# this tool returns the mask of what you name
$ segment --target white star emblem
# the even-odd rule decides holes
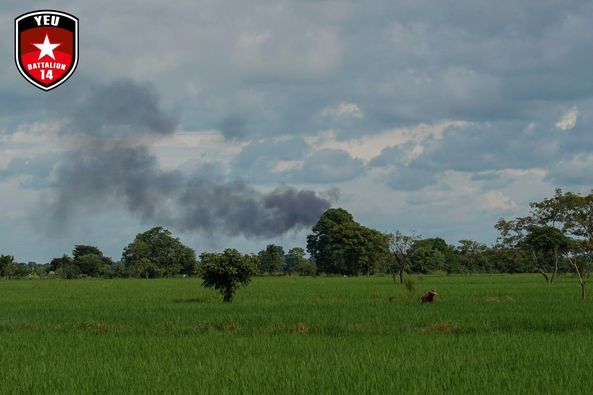
[[[53,59],[55,60],[55,57],[53,51],[56,48],[62,44],[60,43],[56,44],[50,43],[49,39],[47,34],[46,34],[44,42],[40,44],[32,44],[35,46],[39,49],[40,49],[40,53],[38,59],[39,60],[43,58],[45,56],[49,56]]]

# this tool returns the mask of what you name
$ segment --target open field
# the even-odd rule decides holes
[[[435,286],[440,294],[435,305],[424,306],[407,297],[405,288],[387,277],[331,278],[256,278],[248,288],[239,291],[232,305],[225,305],[214,291],[202,289],[198,279],[145,280],[0,281],[0,394],[37,393],[386,393],[591,393],[593,386],[593,299],[581,300],[575,278],[565,277],[551,287],[536,275],[464,277],[413,277],[419,292]]]

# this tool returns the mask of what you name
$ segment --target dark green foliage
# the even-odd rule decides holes
[[[94,246],[82,245],[76,245],[72,253],[73,259],[76,260],[85,255],[94,255],[98,257],[103,257],[103,255],[102,251],[98,248]]]
[[[293,271],[298,274],[302,276],[312,276],[316,275],[317,271],[317,267],[316,267],[315,263],[310,260],[303,260],[297,264],[293,267]]]
[[[5,255],[1,255],[0,258],[0,276],[1,276],[8,280],[9,279],[15,274],[16,269],[15,265],[14,258],[13,256]]]
[[[349,275],[368,274],[372,274],[378,271],[383,265],[388,257],[389,252],[388,241],[388,237],[380,232],[363,226],[354,222],[349,222],[335,226],[330,230],[328,243],[331,254],[331,261],[330,272]]]
[[[307,260],[305,257],[305,249],[298,247],[290,249],[284,258],[284,262],[285,262],[283,270],[286,273],[290,274],[294,271],[296,267],[307,264]]]
[[[122,263],[132,272],[142,277],[146,277],[146,273],[152,273],[152,276],[162,275],[169,277],[177,274],[194,275],[196,268],[196,259],[194,250],[182,244],[178,238],[172,237],[171,232],[161,227],[156,227],[137,235],[134,241],[124,249],[122,257]],[[141,267],[150,266],[146,261],[139,263],[141,259],[147,259],[156,266],[156,270],[137,270],[137,264]]]
[[[460,264],[470,275],[476,271],[487,271],[490,265],[487,262],[486,255],[487,247],[484,245],[472,240],[460,240],[457,250],[459,254],[459,260]]]
[[[283,247],[278,245],[270,244],[263,250],[258,253],[259,259],[259,269],[261,273],[270,273],[270,274],[279,272],[283,268],[284,264],[284,251]]]
[[[78,278],[81,274],[80,268],[74,263],[73,259],[65,254],[59,258],[53,258],[49,265],[50,270],[54,272],[65,279],[71,279]]]
[[[199,273],[203,281],[203,286],[216,289],[223,295],[224,302],[231,303],[236,290],[245,286],[250,282],[251,278],[256,272],[256,266],[254,261],[250,256],[241,254],[235,249],[227,249],[220,253],[203,253],[200,257],[200,262]]]
[[[317,223],[312,229],[313,233],[307,236],[307,250],[316,263],[319,272],[331,273],[335,273],[335,266],[332,262],[332,254],[329,237],[330,231],[336,226],[347,223],[354,223],[353,216],[346,210],[339,208],[330,208],[322,215]]]
[[[159,269],[155,263],[151,260],[147,258],[142,258],[135,260],[133,265],[131,269],[133,274],[138,277],[146,278],[147,279],[152,278],[159,277],[160,274]]]
[[[78,268],[81,274],[86,276],[95,277],[102,276],[106,274],[113,263],[110,257],[105,257],[100,249],[94,246],[82,245],[76,245],[72,253],[73,258],[73,262]]]
[[[93,254],[88,254],[80,256],[74,260],[75,265],[77,266],[82,274],[92,277],[96,277],[104,272],[104,267],[103,261],[100,256]]]

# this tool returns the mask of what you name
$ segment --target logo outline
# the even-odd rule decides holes
[[[79,57],[79,19],[73,15],[62,11],[45,9],[46,10],[38,10],[25,13],[15,18],[14,29],[14,42],[15,46],[14,59],[19,73],[32,85],[46,92],[56,88],[64,83],[72,76],[78,65]],[[65,17],[73,21],[74,25],[74,30],[73,34],[74,42],[72,54],[72,64],[69,69],[69,71],[56,82],[47,86],[41,84],[30,77],[21,64],[19,22],[26,18],[27,18],[39,15],[53,15]]]

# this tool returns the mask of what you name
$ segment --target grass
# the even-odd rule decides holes
[[[578,284],[574,278],[562,277],[551,287],[541,277],[528,275],[496,275],[464,277],[413,277],[418,293],[411,298],[403,285],[394,284],[389,277],[329,278],[256,278],[249,287],[238,292],[232,305],[223,304],[218,294],[201,288],[199,279],[143,280],[44,280],[0,281],[0,394],[51,393],[59,394],[148,393],[182,393],[221,394],[254,393],[270,394],[413,393],[553,394],[588,393],[593,387],[593,299],[580,300]],[[440,292],[434,305],[420,305],[417,301],[420,292],[434,287]]]

